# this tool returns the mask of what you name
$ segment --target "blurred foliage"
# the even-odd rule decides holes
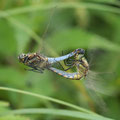
[[[2,115],[4,116],[0,116],[0,120],[28,120],[28,118],[26,117],[21,116],[17,115]],[[10,105],[6,102],[0,101],[0,107],[1,113],[4,112],[2,113],[10,111],[9,106]]]
[[[48,96],[68,102],[95,112],[102,116],[115,119],[120,119],[120,58],[120,0],[52,0],[2,0],[0,2],[0,63],[0,81],[1,87],[14,88]],[[24,68],[27,66],[21,65],[18,61],[17,56],[21,53],[35,52],[39,52],[45,55],[54,57],[62,55],[62,50],[66,54],[77,48],[82,48],[86,50],[86,56],[90,63],[91,69],[95,71],[89,75],[88,79],[93,79],[90,81],[85,80],[77,81],[73,81],[66,79],[51,72],[52,71],[45,70],[43,74],[25,71]],[[68,111],[64,113],[61,111],[55,112],[54,108],[61,109],[66,109],[70,110],[68,107],[61,104],[54,103],[44,99],[40,100],[33,96],[29,96],[22,94],[18,93],[14,93],[8,90],[8,92],[0,90],[0,110],[3,113],[9,111],[14,111],[14,109],[33,108],[53,108],[53,111],[46,110],[44,113],[49,113],[49,115],[43,115],[39,114],[24,116],[26,115],[20,115],[9,114],[5,117],[4,115],[0,116],[0,120],[35,120],[42,119],[49,120],[68,119],[67,114],[70,120],[80,119],[93,119],[97,120],[102,118],[94,116],[91,117],[89,113],[85,114],[80,113],[78,118],[73,117],[79,113],[72,112]],[[61,114],[66,114],[66,116],[61,116]],[[8,103],[11,105],[8,108]],[[7,101],[7,103],[1,101]],[[69,117],[68,113],[71,114]]]

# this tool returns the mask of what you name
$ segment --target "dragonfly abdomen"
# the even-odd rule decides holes
[[[53,67],[50,67],[49,69],[54,72],[57,73],[57,74],[69,79],[75,80],[79,80],[84,76],[78,72],[70,73],[63,71]]]
[[[69,58],[76,55],[77,54],[79,54],[84,55],[85,51],[86,50],[82,49],[79,48],[70,53],[66,55],[54,58],[47,57],[48,61],[48,63],[52,64],[58,62]]]

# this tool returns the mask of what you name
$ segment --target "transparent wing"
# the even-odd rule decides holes
[[[90,68],[89,72],[86,78],[86,81],[85,81],[88,88],[90,88],[97,92],[108,95],[111,95],[112,89],[110,87],[111,82],[114,80],[115,75],[112,73],[114,73],[112,67],[109,67],[112,65],[111,60],[112,57],[113,59],[113,54],[112,56],[111,52],[102,50],[100,49],[93,49],[89,51],[88,52],[88,56]]]
[[[99,93],[105,94],[106,95],[110,95],[111,93],[111,91],[109,89],[109,85],[108,85],[110,81],[111,80],[106,77],[108,74],[106,75],[101,73],[97,73],[92,71],[89,71],[88,76],[87,74],[86,78],[84,82],[87,88],[88,88]]]
[[[107,95],[111,96],[112,94],[113,89],[111,88],[110,83],[111,85],[114,78],[114,75],[112,71],[112,69],[108,69],[108,68],[110,65],[110,58],[113,56],[109,56],[108,52],[98,49],[93,49],[95,50],[91,50],[87,52],[88,54],[88,59],[90,67],[90,69],[88,74],[83,82],[86,88],[86,89],[93,100],[99,107],[101,110],[106,111],[107,111],[107,107],[105,101],[104,102],[104,97]],[[101,72],[96,72],[99,71]],[[93,70],[95,71],[92,71]]]

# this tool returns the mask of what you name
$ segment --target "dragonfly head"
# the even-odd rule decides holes
[[[19,62],[20,62],[30,67],[34,67],[39,64],[39,65],[43,63],[46,59],[42,56],[39,56],[38,53],[31,53],[25,54],[23,53],[18,56]]]
[[[36,57],[37,53],[31,53],[25,54],[23,53],[18,56],[19,62],[26,64],[29,64],[30,60],[34,59]]]
[[[79,54],[85,55],[83,54],[85,54],[85,50],[80,48],[78,48],[77,50],[76,48],[76,53]]]
[[[19,62],[24,63],[25,63],[25,62],[28,58],[28,54],[25,54],[23,53],[18,56]]]

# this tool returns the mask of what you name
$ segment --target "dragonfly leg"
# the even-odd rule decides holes
[[[67,60],[66,58],[64,61],[64,64],[67,66],[71,66],[75,60],[71,59],[70,58],[69,56]],[[64,55],[63,51],[62,50],[62,55]],[[69,62],[69,63],[68,64],[68,62]]]
[[[68,68],[63,70],[66,71],[70,69],[76,65],[74,64],[73,64]]]
[[[66,60],[65,58],[64,63],[66,66],[71,66],[71,64],[68,64],[67,61],[69,58]],[[62,50],[62,55],[63,57],[64,53]]]
[[[60,62],[58,62],[60,66],[61,66],[64,71],[66,71],[73,67],[73,65],[72,65],[68,68],[66,69],[62,66]]]
[[[57,63],[62,67],[63,71],[64,69],[64,68],[60,62]]]
[[[37,67],[36,69],[36,67],[34,68],[35,72],[42,73],[43,73],[44,68]]]
[[[43,70],[38,69],[34,68],[30,69],[26,69],[24,70],[36,72],[39,73],[43,73]]]
[[[67,66],[71,66],[75,60],[67,58],[69,59],[65,60],[64,59],[64,64]],[[68,64],[68,62],[69,62],[69,63]]]

